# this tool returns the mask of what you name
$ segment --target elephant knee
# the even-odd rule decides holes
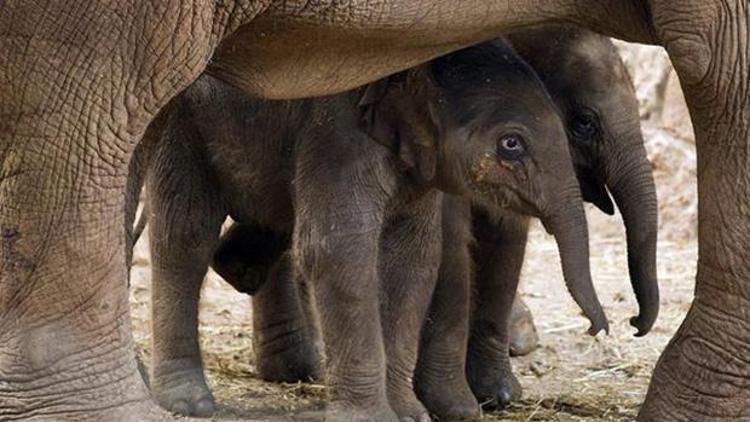
[[[304,279],[316,286],[316,295],[321,296],[327,296],[324,301],[332,300],[341,303],[360,303],[371,299],[369,291],[377,288],[375,282],[377,262],[377,243],[343,241],[339,238],[333,237],[323,237],[312,242],[297,243],[294,256],[296,273]]]

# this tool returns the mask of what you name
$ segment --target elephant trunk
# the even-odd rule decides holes
[[[564,190],[560,201],[555,201],[560,205],[544,216],[542,221],[547,231],[555,236],[560,254],[565,282],[571,295],[591,323],[588,333],[595,336],[602,329],[609,333],[609,325],[597,296],[591,279],[589,259],[588,229],[580,192],[577,185],[573,185]]]
[[[626,230],[629,273],[632,285],[639,307],[639,315],[630,319],[630,324],[638,330],[635,336],[642,336],[648,333],[656,320],[659,310],[659,291],[656,270],[656,249],[658,225],[656,192],[652,169],[641,138],[639,137],[619,154],[612,154],[613,160],[606,166],[605,181],[622,216]]]

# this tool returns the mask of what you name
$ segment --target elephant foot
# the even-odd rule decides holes
[[[273,382],[284,382],[289,383],[300,382],[310,382],[322,379],[322,364],[319,352],[308,346],[308,342],[303,342],[297,347],[290,347],[281,352],[269,353],[265,353],[261,351],[256,352],[256,367],[260,378],[266,381]]]
[[[359,406],[347,401],[340,400],[330,402],[326,408],[326,422],[401,422],[399,417],[387,403],[385,403],[375,406],[369,406],[367,407]]]
[[[474,365],[470,359],[467,365],[467,377],[472,391],[482,408],[489,409],[501,409],[506,407],[512,402],[521,398],[522,394],[522,388],[519,382],[510,369],[509,363],[500,367],[488,368],[482,364]]]
[[[425,408],[414,395],[413,393],[401,395],[399,398],[390,400],[391,406],[397,415],[400,422],[430,422],[431,420],[428,412]],[[405,395],[408,397],[403,397]]]
[[[746,346],[750,341],[750,330],[746,319],[737,317],[736,312],[742,305],[720,307],[721,304],[704,305],[701,300],[708,301],[718,297],[717,292],[704,287],[703,291],[699,290],[694,303],[682,325],[661,355],[652,376],[647,395],[638,415],[637,421],[716,420],[743,420],[747,418],[750,399],[750,391],[747,387],[747,381],[750,377],[750,366],[745,358],[739,358],[746,356]]]
[[[151,401],[147,400],[139,403],[132,403],[125,405],[114,407],[105,411],[100,412],[95,415],[91,415],[81,416],[79,420],[89,420],[135,422],[170,422],[179,420],[175,416],[166,411]],[[29,420],[33,421],[34,417]]]
[[[455,371],[455,376],[445,371],[434,372],[435,376],[428,377],[427,373],[434,373],[430,371],[419,372],[415,378],[415,389],[418,397],[434,418],[443,421],[453,421],[476,420],[480,415],[480,407],[469,386],[462,366],[459,371]]]
[[[161,363],[152,375],[151,380],[152,395],[159,405],[170,411],[184,416],[201,417],[210,417],[215,411],[214,397],[206,384],[201,365],[196,365],[194,361],[177,360],[169,363]]]
[[[428,422],[432,421],[429,415],[426,411],[420,414],[415,414],[407,416],[400,416],[399,418],[399,422]]]
[[[509,346],[510,356],[523,356],[532,352],[538,345],[539,341],[539,337],[533,320],[533,316],[525,303],[521,299],[517,297],[513,304],[510,319],[510,331]]]

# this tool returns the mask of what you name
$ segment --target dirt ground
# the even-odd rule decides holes
[[[531,355],[514,360],[514,367],[524,388],[524,397],[519,403],[504,411],[484,414],[484,420],[541,421],[632,421],[644,397],[651,372],[660,352],[678,327],[692,300],[697,249],[695,238],[695,155],[691,144],[657,128],[646,127],[648,146],[656,174],[660,201],[660,239],[658,247],[658,272],[661,285],[661,314],[653,331],[644,338],[635,338],[627,320],[638,311],[628,281],[623,228],[619,216],[607,217],[591,207],[588,211],[590,224],[592,272],[599,296],[611,323],[611,333],[593,338],[585,334],[587,323],[564,288],[555,242],[537,226],[532,233],[523,274],[523,295],[535,316],[542,343]],[[201,305],[201,340],[209,383],[221,410],[214,420],[319,420],[326,396],[324,386],[305,384],[279,385],[263,382],[256,378],[251,340],[251,310],[249,298],[234,291],[211,272],[204,287]],[[143,238],[136,248],[131,301],[136,341],[147,362],[150,333],[148,302],[150,273],[147,242]]]

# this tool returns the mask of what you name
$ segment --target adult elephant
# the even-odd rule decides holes
[[[128,162],[147,125],[167,102],[205,70],[253,95],[289,98],[339,92],[508,30],[545,22],[568,22],[628,40],[665,45],[680,76],[697,135],[700,212],[700,255],[695,300],[687,319],[660,359],[640,417],[644,420],[678,420],[748,418],[750,363],[743,353],[750,342],[750,277],[748,205],[750,194],[750,73],[750,6],[746,0],[482,0],[416,2],[412,0],[352,1],[197,0],[127,1],[102,0],[6,0],[0,4],[0,142],[2,162],[0,178],[0,419],[151,420],[164,416],[152,405],[136,369],[126,295],[123,211]],[[339,406],[365,411],[374,398],[336,387],[342,382],[382,380],[382,348],[369,337],[359,340],[373,343],[375,365],[361,365],[355,355],[338,365],[349,373],[330,373],[331,399]]]

